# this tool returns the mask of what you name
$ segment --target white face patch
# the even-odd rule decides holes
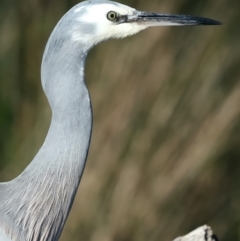
[[[107,14],[111,11],[115,12],[122,16],[126,15],[130,16],[135,14],[136,10],[125,5],[113,2],[114,3],[108,2],[110,3],[104,3],[94,4],[86,6],[82,6],[74,10],[76,14],[77,12],[84,12],[80,16],[76,18],[77,21],[81,27],[75,26],[73,30],[72,37],[72,41],[79,41],[87,43],[93,45],[97,44],[97,43],[110,38],[121,38],[135,34],[141,30],[146,28],[147,26],[136,24],[138,23],[123,23],[119,24],[111,21],[107,19]],[[78,30],[82,28],[82,27],[90,25],[94,26],[94,31],[90,32],[84,32]]]
[[[84,10],[84,6],[83,6],[76,8],[74,11],[75,13],[80,12],[83,8]]]
[[[114,11],[121,15],[132,15],[135,11],[135,9],[129,7],[118,3],[117,4],[113,3],[115,4],[95,4],[91,6],[87,7],[87,14],[84,14],[79,20],[90,23],[95,22],[97,23],[99,21],[108,23],[109,21],[107,18],[107,13],[110,11]],[[78,10],[79,11],[82,9]]]

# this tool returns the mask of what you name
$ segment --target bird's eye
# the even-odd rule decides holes
[[[113,11],[111,11],[107,13],[107,19],[113,22],[117,22],[119,17],[119,14]]]

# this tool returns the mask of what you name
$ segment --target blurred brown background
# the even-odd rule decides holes
[[[240,13],[240,1],[186,0],[171,1],[161,0],[124,0],[120,2],[129,5],[140,10],[197,15],[208,17],[224,22],[223,26],[183,27],[163,27],[149,29],[133,37],[122,40],[113,40],[103,43],[92,50],[87,60],[86,71],[86,80],[92,99],[94,118],[93,134],[88,161],[76,199],[60,241],[72,240],[107,241],[141,241],[170,240],[206,223],[212,226],[222,241],[240,240]],[[50,111],[40,84],[40,63],[45,44],[53,28],[61,16],[78,1],[75,0],[0,0],[0,181],[7,181],[18,175],[31,160],[44,140],[50,121]]]

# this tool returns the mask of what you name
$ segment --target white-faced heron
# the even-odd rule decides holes
[[[60,236],[73,202],[85,165],[89,149],[92,127],[92,111],[90,97],[84,79],[84,68],[86,56],[91,48],[98,43],[109,38],[121,38],[135,34],[149,27],[171,25],[219,25],[219,22],[206,18],[183,15],[160,14],[139,11],[118,3],[105,0],[90,0],[79,3],[63,16],[54,29],[47,43],[43,57],[41,71],[42,86],[49,102],[52,112],[52,118],[50,127],[44,143],[32,161],[22,173],[12,181],[0,184],[0,241],[57,241]]]

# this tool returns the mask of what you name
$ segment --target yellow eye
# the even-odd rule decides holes
[[[118,13],[114,12],[115,11],[111,11],[107,13],[107,19],[113,22],[117,22],[119,17]]]

